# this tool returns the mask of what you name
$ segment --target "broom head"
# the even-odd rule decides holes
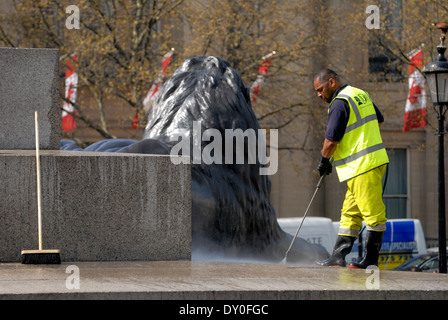
[[[60,250],[23,250],[21,253],[21,260],[22,264],[60,264],[61,262],[60,254]]]

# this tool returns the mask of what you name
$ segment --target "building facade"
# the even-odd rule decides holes
[[[368,91],[372,99],[386,117],[381,131],[390,159],[384,195],[388,219],[411,218],[420,220],[428,243],[436,240],[438,235],[437,200],[437,155],[436,116],[428,97],[428,127],[402,132],[405,103],[409,90],[407,82],[407,66],[390,48],[395,48],[391,38],[400,43],[404,53],[416,48],[408,41],[410,24],[419,22],[411,19],[417,8],[412,8],[403,0],[386,1],[378,0],[380,30],[367,28],[366,20],[372,14],[366,11],[367,1],[322,0],[318,1],[303,1],[314,7],[315,17],[309,22],[302,17],[304,27],[309,34],[318,33],[322,35],[319,41],[307,45],[315,48],[315,54],[307,58],[307,74],[297,86],[303,89],[301,94],[306,93],[304,99],[311,110],[319,110],[314,117],[296,124],[297,130],[279,129],[279,145],[299,145],[300,147],[279,150],[278,172],[271,176],[272,187],[271,198],[278,217],[301,217],[309,203],[319,178],[316,170],[320,157],[320,151],[324,139],[327,105],[318,99],[313,91],[313,74],[324,67],[330,67],[340,74],[345,82]],[[346,184],[339,182],[334,172],[320,189],[308,215],[328,217],[337,222],[346,190]],[[104,98],[112,112],[107,113],[110,133],[119,138],[141,138],[144,128],[133,129],[131,123],[135,113],[117,99]],[[103,138],[97,132],[79,121],[76,136],[80,140],[92,142]],[[425,65],[435,52],[435,44],[428,33],[415,35],[414,44],[425,42]],[[4,16],[13,13],[12,0],[0,3],[0,14]],[[79,101],[86,105],[94,98],[79,87]],[[179,28],[176,37],[188,42],[191,35]],[[423,1],[421,11],[430,11],[434,5]],[[295,70],[300,74],[304,70]]]

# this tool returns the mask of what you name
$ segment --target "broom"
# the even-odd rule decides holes
[[[36,147],[36,160],[37,182],[38,211],[38,226],[39,248],[38,250],[22,250],[21,255],[21,260],[22,264],[61,264],[60,254],[60,250],[42,250],[42,227],[41,204],[41,197],[40,174],[40,168],[39,145],[38,120],[38,114],[35,110],[35,125]]]

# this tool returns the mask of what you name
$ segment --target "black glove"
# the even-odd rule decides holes
[[[326,158],[322,156],[320,162],[318,166],[318,170],[320,174],[320,176],[323,176],[324,174],[329,175],[332,171],[332,165],[329,158]]]

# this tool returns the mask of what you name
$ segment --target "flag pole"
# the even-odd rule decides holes
[[[264,82],[264,78],[268,71],[271,63],[271,61],[277,53],[276,51],[272,51],[266,55],[261,58],[257,77],[250,89],[251,98],[251,102],[254,103],[258,97],[259,91]]]
[[[148,114],[151,108],[152,104],[156,99],[159,92],[159,87],[165,76],[167,68],[170,63],[175,50],[176,49],[172,48],[162,57],[161,69],[156,79],[153,84],[148,91],[143,101],[143,105],[145,114],[146,116]],[[139,120],[138,110],[132,121],[132,125],[135,130],[138,130]]]

